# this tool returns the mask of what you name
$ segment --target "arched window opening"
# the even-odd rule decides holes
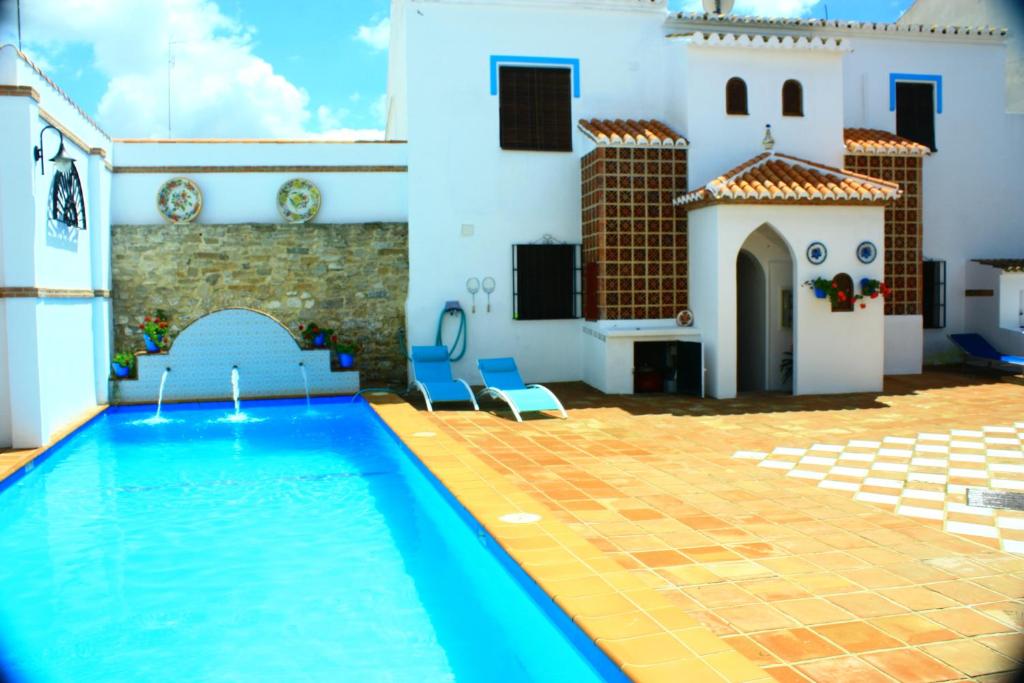
[[[833,312],[845,312],[854,310],[854,287],[852,277],[845,273],[839,273],[833,279],[834,286],[837,291],[836,296],[831,299],[832,309]]]
[[[729,79],[726,86],[726,113],[729,115],[748,115],[747,94],[747,88],[745,82],[740,78],[734,77]]]
[[[803,116],[803,98],[802,87],[799,81],[791,79],[784,82],[782,90],[782,112],[784,116]]]

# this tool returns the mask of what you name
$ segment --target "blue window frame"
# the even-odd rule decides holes
[[[545,67],[570,68],[572,72],[572,93],[574,98],[580,98],[580,60],[576,58],[548,57],[501,55],[491,55],[490,60],[490,94],[494,96],[498,95],[499,65],[522,65],[538,67]]]

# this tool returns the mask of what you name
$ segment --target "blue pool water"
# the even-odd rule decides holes
[[[316,400],[310,413],[303,401],[248,402],[244,407],[253,422],[220,422],[230,411],[226,404],[165,407],[166,425],[140,424],[153,408],[111,409],[59,446],[36,468],[0,489],[0,660],[8,677],[17,682],[224,681],[376,681],[422,683],[438,681],[541,681],[582,683],[624,679],[620,671],[519,571],[361,401]]]

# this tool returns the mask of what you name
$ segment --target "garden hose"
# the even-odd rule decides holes
[[[440,346],[446,346],[443,341],[443,328],[445,316],[449,314],[458,316],[460,320],[458,330],[454,341],[449,352],[449,358],[453,361],[457,361],[464,357],[467,349],[468,331],[468,326],[465,311],[460,308],[447,308],[440,313],[435,341],[435,345]],[[461,349],[458,348],[461,340]]]

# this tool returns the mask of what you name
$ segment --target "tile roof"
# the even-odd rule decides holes
[[[625,147],[642,146],[656,146],[686,148],[689,142],[681,135],[665,124],[657,120],[611,119],[584,119],[579,122],[579,129],[599,146]]]
[[[666,37],[686,39],[692,45],[715,47],[732,47],[791,50],[809,50],[831,52],[840,52],[849,50],[849,41],[841,38],[821,37],[765,35],[760,34],[705,32],[698,31],[691,33],[671,33]]]
[[[1003,258],[1001,259],[975,259],[974,262],[998,268],[1004,271],[1013,272],[1024,272],[1024,258],[1011,259]]]
[[[930,154],[931,150],[927,146],[882,130],[861,128],[845,128],[844,133],[844,140],[846,151],[853,154],[869,154],[909,156],[922,156]]]
[[[673,204],[686,205],[725,202],[747,203],[752,202],[840,203],[849,204],[884,202],[900,197],[901,192],[897,184],[882,180],[778,153],[764,153],[712,180],[707,185],[676,198]]]
[[[696,28],[717,31],[732,27],[745,31],[753,30],[762,31],[799,31],[803,33],[814,30],[816,34],[855,34],[876,36],[891,35],[898,37],[911,36],[943,39],[978,39],[1003,41],[1009,32],[1006,28],[987,26],[947,26],[901,23],[866,22],[839,20],[764,17],[758,16],[720,15],[711,13],[680,12],[670,16],[666,24],[671,32],[680,28]]]

